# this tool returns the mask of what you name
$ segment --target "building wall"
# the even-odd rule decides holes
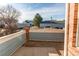
[[[78,14],[78,8],[79,4],[75,3],[69,3],[71,4],[67,6],[71,6],[67,8],[69,9],[68,13],[70,13],[66,15],[68,15],[68,19],[67,19],[69,24],[69,26],[68,24],[69,30],[67,27],[68,33],[65,35],[68,35],[68,38],[65,39],[69,41],[67,41],[68,45],[66,49],[69,49],[67,51],[68,55],[72,56],[71,55],[75,56],[76,54],[76,56],[79,55],[79,50],[76,46],[76,36],[77,28]]]

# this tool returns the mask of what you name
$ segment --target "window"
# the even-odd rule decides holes
[[[77,28],[76,40],[76,46],[79,47],[79,5],[78,8],[78,17]]]
[[[77,31],[77,37],[76,42],[76,46],[79,47],[79,20],[78,18],[78,22]]]

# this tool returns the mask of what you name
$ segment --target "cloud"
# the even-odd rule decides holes
[[[26,20],[33,20],[34,17],[36,13],[38,13],[42,16],[44,20],[50,20],[50,18],[51,16],[56,19],[63,19],[64,18],[65,10],[65,5],[63,4],[53,4],[55,3],[49,4],[51,3],[47,4],[41,4],[43,3],[39,4],[38,3],[36,4],[31,4],[33,3],[25,4],[20,4],[22,3],[19,4],[15,3],[17,4],[12,4],[13,8],[14,7],[21,12],[21,16],[19,18],[19,22],[22,22]]]
[[[61,4],[53,4],[55,3],[49,4],[51,3],[47,4],[49,3],[45,4],[40,3],[42,4],[39,4],[38,3],[36,4],[28,3],[30,4],[24,4],[18,3],[20,4],[17,3],[13,3],[15,4],[11,4],[12,6],[21,12],[21,16],[19,18],[19,22],[22,22],[26,20],[33,20],[34,17],[36,13],[38,13],[42,16],[44,20],[50,20],[50,18],[51,16],[56,19],[64,19],[65,15],[65,5]],[[0,4],[0,6],[3,6],[9,4],[7,3],[3,4]]]
[[[22,14],[21,15],[20,19],[23,19],[20,21],[29,20],[33,20],[34,17],[36,13],[38,13],[42,16],[44,20],[48,20],[47,19],[49,20],[51,16],[56,17],[56,15],[63,15],[65,11],[62,7],[56,7],[52,8],[54,7],[45,8],[47,7],[39,9],[33,10],[29,10],[26,8],[27,9],[22,9],[20,10]],[[61,16],[60,17],[61,19]]]

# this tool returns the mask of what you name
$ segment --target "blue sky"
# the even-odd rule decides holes
[[[51,20],[51,15],[53,19],[62,20],[65,18],[65,4],[63,3],[13,3],[15,4],[10,4],[19,11],[21,12],[21,16],[19,18],[19,22],[22,22],[26,20],[33,20],[34,17],[36,13],[38,13],[42,16],[43,20]]]

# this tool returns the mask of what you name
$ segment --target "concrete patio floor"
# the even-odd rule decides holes
[[[29,41],[26,45],[18,49],[12,56],[63,56],[63,42],[45,42],[33,41]],[[47,45],[47,43],[48,43],[48,44]],[[49,43],[50,43],[50,44],[49,45]]]
[[[53,56],[51,55],[55,56],[58,56],[58,54],[56,50],[54,49],[56,48],[50,47],[22,47],[14,53],[13,56]]]
[[[32,41],[31,38],[29,40],[28,42],[26,42],[26,44],[25,44],[20,48],[12,56],[63,56],[64,53],[63,51],[64,51],[64,41],[63,40],[64,40],[64,30],[61,29],[32,29],[30,31],[31,34],[30,37],[32,37]],[[46,41],[46,39],[49,39],[47,38],[48,37],[52,39],[51,41],[48,40]],[[40,35],[40,33],[45,33],[44,35],[42,35],[42,34]],[[33,32],[33,37],[31,32]],[[45,40],[40,40],[45,38]],[[46,33],[50,33],[48,35]],[[59,41],[57,41],[57,37]],[[60,38],[62,41],[59,40]],[[42,36],[45,36],[44,38]],[[56,40],[56,41],[53,41],[53,40]],[[34,33],[36,33],[35,35]],[[51,36],[51,37],[49,37],[49,36]],[[36,40],[34,40],[36,38]],[[47,35],[47,37],[46,36]],[[62,35],[60,36],[60,35]],[[51,33],[52,33],[52,34]],[[51,35],[50,35],[51,34]],[[55,34],[55,35],[54,35]],[[41,37],[40,37],[41,36]],[[37,38],[36,37],[37,37]],[[39,38],[38,38],[39,37]],[[37,38],[38,38],[38,39]]]

